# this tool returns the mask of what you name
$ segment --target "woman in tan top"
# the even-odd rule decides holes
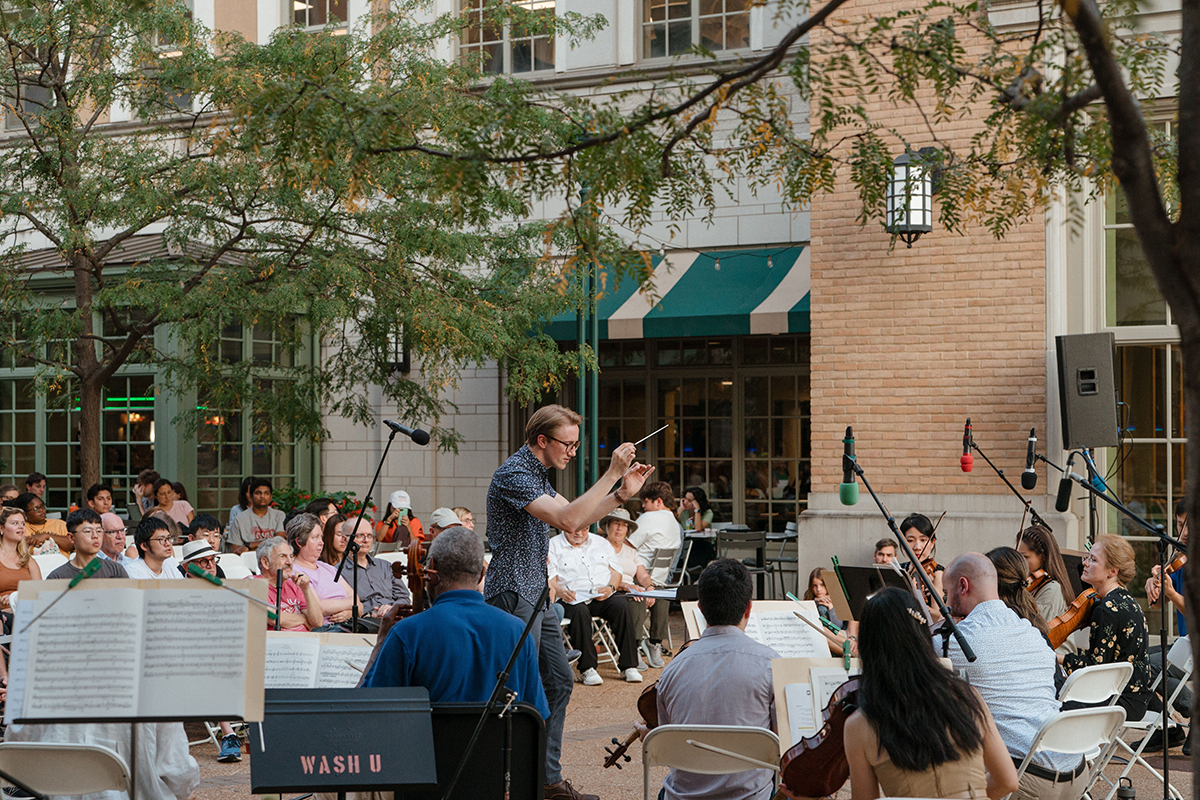
[[[15,507],[2,507],[0,511],[0,610],[11,612],[9,599],[21,580],[41,580],[42,576],[37,562],[32,559],[26,537],[26,525],[23,513]]]
[[[1017,772],[987,707],[979,694],[937,660],[924,616],[912,594],[889,587],[875,594],[865,605],[860,623],[859,648],[863,668],[858,695],[858,709],[846,721],[844,746],[850,769],[852,800],[871,800],[883,796],[935,798],[1000,798],[1018,788]]]

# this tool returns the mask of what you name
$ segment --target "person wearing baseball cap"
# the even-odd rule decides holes
[[[441,532],[449,528],[462,525],[461,521],[455,513],[449,508],[445,507],[441,507],[433,511],[429,518],[429,527],[427,539],[431,541]]]
[[[390,495],[383,519],[376,524],[377,540],[381,542],[396,542],[406,549],[414,538],[423,542],[426,537],[421,523],[412,513],[410,496],[405,490],[396,490]]]

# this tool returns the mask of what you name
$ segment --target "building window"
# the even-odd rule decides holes
[[[658,58],[674,56],[685,53],[695,45],[714,52],[749,48],[749,0],[643,0],[642,45],[642,58]]]
[[[182,47],[171,33],[161,31],[154,34],[152,43],[158,63],[147,68],[147,78],[156,83],[158,87],[157,103],[165,113],[192,112],[193,96],[189,91],[170,82],[163,74],[164,70],[173,60],[183,56]],[[186,25],[193,19],[194,9],[194,0],[183,0],[183,19]]]
[[[307,28],[323,28],[330,24],[344,26],[348,20],[347,7],[347,0],[290,0],[292,8],[294,24]]]
[[[463,7],[465,22],[459,53],[463,60],[476,64],[482,75],[517,74],[554,70],[555,64],[555,38],[546,32],[555,13],[555,0],[516,0],[511,4],[515,13],[513,19],[502,21],[489,18],[488,0],[465,0]]]
[[[6,93],[6,102],[4,126],[6,131],[24,131],[27,127],[36,127],[38,118],[52,106],[53,99],[50,87],[41,84],[42,77],[45,73],[41,65],[27,55],[16,56],[14,71],[9,77],[11,82]],[[40,57],[48,60],[48,54],[40,54]]]
[[[678,495],[691,486],[703,487],[713,508],[715,521],[735,521],[763,530],[780,531],[807,506],[810,478],[809,338],[805,333],[775,336],[617,341],[600,342],[599,455],[602,466],[619,443],[636,440],[667,423],[669,428],[640,446],[638,458],[657,465],[656,478],[669,482]]]

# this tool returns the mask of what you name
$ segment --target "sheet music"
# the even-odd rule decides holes
[[[114,589],[108,592],[70,591],[29,630],[23,717],[59,719],[136,717],[138,710],[142,633],[142,596],[138,589]],[[94,685],[91,691],[68,691],[63,676],[97,674],[97,654],[103,654],[103,690]],[[46,608],[59,594],[44,592],[39,594],[34,607],[35,614]]]
[[[752,612],[746,630],[747,635],[759,642],[774,649],[783,658],[805,657],[809,658],[826,657],[830,654],[825,638],[795,616],[795,613],[802,613],[811,618],[806,609],[796,606],[796,612],[788,611]]]
[[[816,734],[815,717],[813,711],[813,696],[811,684],[803,683],[785,685],[785,698],[791,735],[791,740],[794,744],[801,739]]]
[[[29,650],[27,637],[14,634],[10,651],[11,655],[9,666],[8,692],[4,720],[5,725],[11,725],[17,716],[16,711],[23,707],[28,669]],[[14,632],[22,630],[34,614],[34,604],[32,600],[18,599],[14,612]]]
[[[355,669],[352,664],[364,669],[372,651],[371,647],[361,647],[325,644],[320,647],[318,666],[315,678],[315,688],[355,688],[362,675],[361,669]]]
[[[822,667],[815,667],[810,670],[813,690],[811,699],[812,705],[810,710],[819,720],[835,691],[850,678],[861,674],[861,668],[853,667],[848,673],[845,669]]]
[[[145,612],[140,694],[140,715],[149,717],[168,716],[175,712],[181,677],[187,677],[190,711],[197,716],[212,714],[213,720],[243,716],[246,668],[247,600],[230,592],[216,592],[209,590],[152,589],[143,591]],[[202,647],[195,646],[196,641],[205,642]]]
[[[698,607],[694,609],[694,618],[700,634],[706,629],[707,625],[706,619]]]
[[[316,684],[317,668],[320,644],[316,638],[292,637],[284,637],[268,635],[266,639],[266,657],[265,688],[313,688]]]

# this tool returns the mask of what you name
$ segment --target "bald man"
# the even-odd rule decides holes
[[[954,639],[950,639],[949,654],[955,670],[962,671],[986,701],[1014,763],[1019,767],[1042,723],[1060,710],[1054,681],[1056,658],[1047,641],[1028,621],[1020,618],[999,599],[997,573],[990,559],[979,553],[965,553],[954,560],[943,575],[948,605],[954,616],[963,618],[958,627],[977,655],[976,662],[968,662]],[[1067,800],[1082,795],[1086,763],[1078,755],[1043,752],[1033,758],[1014,797],[1018,800]]]

